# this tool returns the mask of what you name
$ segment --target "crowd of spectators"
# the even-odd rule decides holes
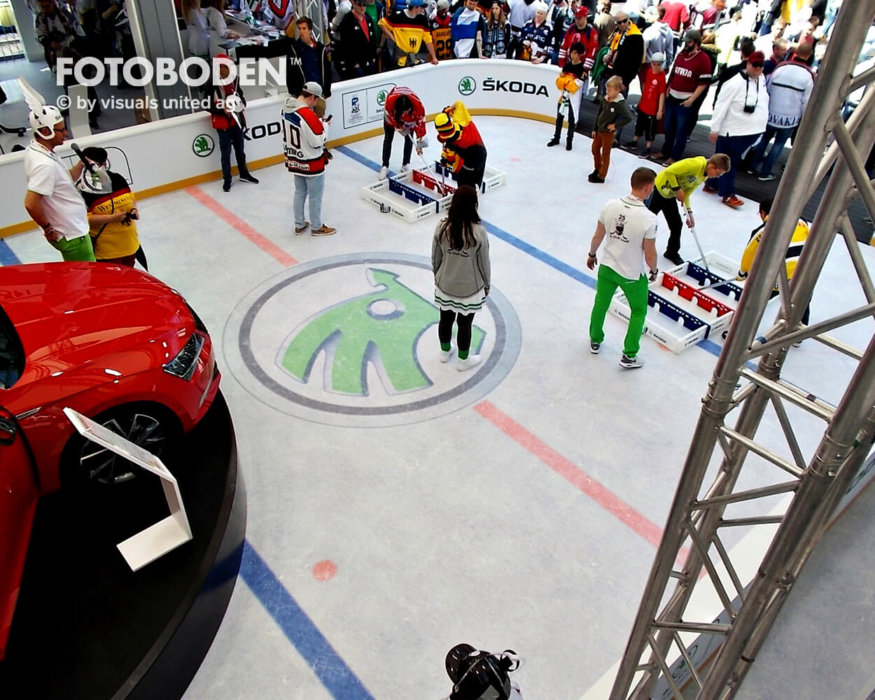
[[[644,82],[654,56],[663,56],[666,86],[664,114],[657,120],[656,131],[666,135],[650,157],[668,164],[681,158],[709,91],[715,108],[725,113],[727,106],[719,102],[721,87],[739,76],[749,86],[751,56],[766,57],[754,83],[761,100],[753,106],[769,117],[738,167],[753,170],[764,182],[774,178],[777,157],[797,126],[816,74],[816,67],[832,31],[842,0],[634,0],[613,3],[608,0],[425,0],[367,0],[324,0],[321,37],[309,18],[262,17],[273,24],[286,22],[285,33],[291,38],[288,64],[292,95],[304,82],[317,81],[329,97],[332,82],[415,65],[464,58],[525,61],[565,66],[572,43],[583,44],[584,78],[591,97],[603,96],[606,80],[619,75],[626,98],[635,80],[644,94]],[[60,55],[131,56],[133,51],[123,0],[39,0],[34,23],[50,67]],[[229,35],[221,15],[226,0],[181,0],[180,12],[188,28],[188,51],[195,55],[208,55],[209,34]],[[258,3],[236,0],[267,14],[276,3]],[[772,94],[777,93],[780,114],[768,108]],[[577,121],[578,132],[588,133],[592,125]]]
[[[594,99],[604,95],[606,81],[617,75],[623,82],[622,94],[628,98],[629,89],[637,80],[641,95],[655,55],[661,57],[665,74],[664,107],[654,114],[656,132],[664,135],[661,149],[641,154],[668,165],[681,158],[708,96],[719,123],[711,124],[712,139],[725,147],[731,139],[733,167],[721,193],[727,206],[741,206],[732,184],[737,170],[749,171],[763,181],[774,180],[776,163],[786,142],[792,138],[811,93],[820,60],[842,0],[643,0],[613,3],[608,0],[460,0],[397,0],[387,9],[381,0],[343,0],[326,11],[332,13],[330,44],[339,78],[353,77],[401,67],[456,58],[507,59],[565,66],[571,44],[580,44],[584,80]],[[577,131],[588,134],[592,124],[581,124],[578,113]],[[744,130],[744,139],[728,134],[727,128]],[[637,149],[637,139],[625,146]]]
[[[46,65],[55,73],[59,57],[77,60],[87,56],[101,58],[116,56],[127,59],[136,55],[124,0],[36,0],[34,4],[29,4],[33,17],[35,39],[43,48]],[[90,128],[99,128],[98,120],[101,110],[94,87],[88,87],[88,97],[93,105],[89,113]],[[72,78],[66,77],[64,84],[65,92],[73,83]]]

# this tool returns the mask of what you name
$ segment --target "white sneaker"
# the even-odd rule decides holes
[[[389,169],[385,166],[382,166],[378,174],[378,179],[383,180],[387,179]]]
[[[456,368],[459,371],[465,371],[470,369],[480,364],[481,362],[481,357],[478,355],[469,355],[469,357],[465,359],[460,359],[457,361]]]
[[[401,168],[401,172],[407,172],[411,169],[409,164],[402,164]]]
[[[446,351],[441,350],[439,356],[440,361],[443,363],[447,363],[450,359],[454,353],[456,347],[451,346],[450,350]]]
[[[627,355],[623,354],[619,363],[621,367],[628,369],[633,369],[642,367],[644,363],[639,357],[628,357]]]

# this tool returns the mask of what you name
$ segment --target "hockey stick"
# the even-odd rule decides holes
[[[82,151],[76,142],[71,143],[71,147],[73,151],[79,158],[83,164],[85,168],[89,174],[93,174],[94,170],[92,165],[90,161],[85,157]]]
[[[699,240],[694,226],[690,226],[689,229],[693,236],[699,252],[703,264],[707,272],[711,274],[705,255]]]
[[[699,291],[704,291],[717,288],[738,280],[734,279],[727,279],[723,280],[713,281],[706,285],[699,288]]]
[[[438,191],[441,196],[445,196],[447,193],[446,185],[442,173],[441,176],[441,181],[439,184],[437,174],[421,153],[419,156],[425,165],[426,171],[430,173],[433,178]]]

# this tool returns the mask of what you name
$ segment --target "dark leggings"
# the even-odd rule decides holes
[[[392,149],[392,145],[396,129],[384,121],[384,137],[382,151],[382,165],[388,168]],[[403,154],[402,165],[408,165],[410,162],[414,143],[411,135],[404,135]]]
[[[459,352],[465,352],[469,351],[472,337],[472,329],[474,313],[466,315],[442,309],[440,313],[439,328],[438,326],[439,341],[443,344],[450,343],[452,338],[452,329],[455,321],[458,327],[457,336],[457,344]]]

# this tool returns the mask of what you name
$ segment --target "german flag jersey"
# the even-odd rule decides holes
[[[93,244],[96,260],[111,260],[133,255],[139,247],[138,233],[135,221],[129,220],[125,222],[114,222],[90,225],[89,231]],[[134,199],[129,186],[124,177],[114,172],[108,171],[112,188],[111,192],[100,194],[82,193],[89,214],[106,215],[131,211],[134,207]]]
[[[391,33],[394,41],[399,50],[403,54],[415,54],[419,52],[423,42],[431,45],[432,39],[427,18],[423,15],[417,15],[410,17],[402,10],[397,10],[380,20],[379,25]]]

